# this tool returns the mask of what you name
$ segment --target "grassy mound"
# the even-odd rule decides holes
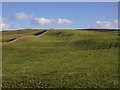
[[[8,39],[21,36],[21,37],[25,35],[26,37],[22,39],[18,39],[18,40],[12,43],[3,45],[3,87],[13,87],[11,88],[20,87],[24,88],[27,87],[40,87],[38,88],[45,87],[54,87],[60,88],[58,87],[76,88],[80,87],[81,88],[114,88],[118,87],[118,52],[119,44],[118,39],[119,35],[118,31],[104,32],[89,31],[83,30],[53,30],[49,31],[43,35],[42,36],[38,36],[32,35],[41,31],[37,30],[30,30],[26,31],[22,30],[24,31],[13,31],[3,32],[3,42],[7,41],[4,39]]]

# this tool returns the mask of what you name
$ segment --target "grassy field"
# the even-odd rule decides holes
[[[118,87],[118,49],[119,45],[118,40],[118,35],[119,37],[118,31],[104,32],[93,31],[79,30],[55,30],[47,31],[44,35],[38,36],[34,35],[34,33],[40,32],[40,30],[22,30],[20,31],[9,31],[3,32],[3,36],[2,40],[3,44],[3,54],[2,59],[3,59],[2,63],[3,67],[3,88],[11,88],[19,87],[23,88],[28,87],[36,87],[43,88],[41,87],[62,88],[114,88]],[[10,43],[6,42],[11,39],[16,38],[17,40],[14,42]],[[25,37],[20,39],[19,40],[20,37]]]

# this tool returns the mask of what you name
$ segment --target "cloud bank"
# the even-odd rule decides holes
[[[74,21],[72,21],[68,19],[61,19],[63,18],[55,19],[50,19],[42,17],[40,18],[34,18],[33,21],[35,24],[43,26],[43,25],[56,24],[70,24]]]
[[[4,23],[0,23],[0,29],[6,29],[10,27],[10,25]]]
[[[20,12],[22,13],[15,13],[14,15],[15,23],[18,22],[20,21],[18,20],[24,19],[22,20],[27,19],[30,21],[30,19],[32,23],[31,24],[30,22],[28,23],[32,25],[28,27],[34,27],[34,25],[40,26],[55,25],[69,25],[73,23],[73,21],[66,18],[51,19],[43,17],[33,17],[33,16],[26,13]],[[109,29],[116,28],[117,30],[118,26],[118,20],[111,21],[107,21],[103,20],[105,21],[99,20],[95,21],[91,26],[90,24],[90,28],[104,28]],[[10,24],[8,21],[9,24],[6,23],[6,18],[4,18],[0,17],[0,23],[1,21],[0,25],[0,29],[13,29],[11,28],[15,29],[22,28],[27,28],[27,24],[26,26],[24,25],[22,25],[24,24],[20,22],[20,25],[14,24],[16,25],[10,25]]]
[[[107,29],[118,28],[118,20],[110,21],[104,21],[98,20],[92,25],[91,26],[91,27],[96,28],[106,28]]]
[[[28,14],[24,13],[15,13],[14,18],[18,20],[31,18],[32,16]]]
[[[11,26],[2,22],[6,19],[1,17],[0,18],[0,30],[5,29],[10,27]]]

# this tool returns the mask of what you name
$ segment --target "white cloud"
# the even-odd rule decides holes
[[[21,29],[26,28],[22,26],[24,25],[11,25],[3,23],[0,23],[0,31],[3,30],[12,30],[17,29]]]
[[[114,20],[115,23],[118,23],[118,20]]]
[[[6,19],[2,17],[0,17],[0,31],[3,29],[5,29],[9,27],[9,25],[2,22]]]
[[[7,29],[11,26],[7,24],[6,24],[1,22],[0,25],[0,29]]]
[[[38,25],[43,25],[56,24],[71,24],[73,22],[71,20],[65,19],[60,19],[62,18],[56,19],[48,19],[43,17],[41,18],[35,18],[34,17],[33,22]]]
[[[58,24],[71,24],[72,22],[72,21],[67,19],[63,19],[59,18],[58,20]]]
[[[6,21],[8,21],[7,18],[3,17],[0,17],[0,31],[5,30],[17,29],[21,29],[26,28],[26,25],[25,25],[21,24],[23,25],[19,24],[7,24]]]
[[[25,19],[33,17],[32,16],[25,13],[15,13],[14,18],[20,20],[21,19]]]
[[[94,28],[105,28],[109,29],[114,28],[118,28],[118,20],[110,21],[102,21],[98,20],[92,25],[90,25]]]
[[[43,18],[34,18],[33,20],[36,24],[41,25],[45,25],[52,24],[56,21],[54,20],[45,18],[41,17]]]

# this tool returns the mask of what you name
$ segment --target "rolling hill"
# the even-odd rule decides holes
[[[41,30],[20,30],[16,31],[4,31],[3,33],[2,40],[3,44],[2,49],[3,47],[2,59],[3,59],[2,63],[3,67],[3,88],[14,88],[21,87],[19,88],[32,87],[36,87],[41,88],[45,87],[58,88],[117,88],[118,86],[118,56],[119,40],[118,42],[119,35],[119,31],[98,32],[93,30],[94,31],[84,30],[47,30],[49,31]],[[44,35],[39,35],[42,34]]]

